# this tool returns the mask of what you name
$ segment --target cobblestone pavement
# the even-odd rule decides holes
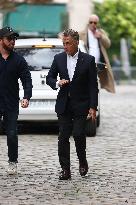
[[[6,174],[7,164],[6,136],[0,136],[0,205],[8,204],[11,205],[136,205],[136,103],[136,86],[125,86],[117,86],[117,94],[111,94],[104,91],[101,92],[101,125],[98,130],[96,137],[87,138],[87,156],[89,164],[89,171],[87,176],[83,178],[79,175],[77,158],[75,152],[74,142],[71,138],[71,157],[72,177],[72,181],[58,181],[58,171],[60,170],[57,153],[57,136],[53,135],[19,135],[19,159],[18,170],[19,172],[17,176],[9,176]]]

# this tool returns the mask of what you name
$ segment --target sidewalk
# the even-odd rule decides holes
[[[7,157],[6,136],[0,136],[0,205],[136,205],[136,125],[136,111],[135,107],[136,97],[135,92],[136,86],[117,86],[117,93],[113,95],[106,92],[101,92],[101,124],[96,137],[87,138],[87,156],[89,167],[89,171],[87,176],[83,178],[79,175],[77,157],[75,151],[73,138],[70,139],[71,143],[71,163],[72,177],[71,181],[58,181],[58,173],[60,169],[57,153],[57,136],[53,135],[19,135],[19,151],[18,176],[8,176],[6,173],[7,165]]]

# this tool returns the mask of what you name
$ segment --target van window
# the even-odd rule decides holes
[[[15,51],[24,57],[28,64],[30,71],[37,71],[41,70],[48,69],[50,68],[55,55],[61,52],[63,52],[63,48],[16,48]]]

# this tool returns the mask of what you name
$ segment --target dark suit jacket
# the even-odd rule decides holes
[[[69,95],[71,100],[72,106],[76,115],[87,115],[90,107],[91,108],[97,109],[98,101],[98,93],[97,74],[95,62],[95,61],[94,57],[80,51],[79,52],[79,53],[74,75],[72,80],[69,84],[64,86],[65,87],[61,87],[58,94],[56,103],[55,110],[57,114],[62,114],[65,110],[68,98],[68,94]],[[46,78],[46,82],[52,89],[56,89],[57,76],[59,75],[60,79],[64,79],[69,80],[69,77],[67,67],[67,54],[64,52],[60,53],[55,56],[51,67]]]
[[[5,105],[6,109],[11,110],[18,110],[19,108],[19,86],[18,79],[20,79],[22,83],[24,90],[24,98],[28,99],[29,100],[31,98],[32,94],[32,82],[31,75],[26,62],[24,58],[16,53],[17,52],[12,51],[6,61],[2,58],[1,53],[0,56],[0,99],[1,103],[3,101]]]

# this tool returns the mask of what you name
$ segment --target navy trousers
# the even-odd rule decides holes
[[[17,162],[18,156],[18,144],[17,127],[18,111],[19,110],[10,111],[6,111],[6,109],[1,109],[0,107],[0,124],[2,124],[2,117],[3,119],[3,124],[7,137],[8,154],[9,160],[11,162]]]
[[[84,115],[80,115],[80,113],[77,115],[74,114],[70,100],[69,100],[67,104],[66,110],[63,114],[59,115],[58,116],[59,128],[58,147],[58,151],[59,161],[62,169],[69,170],[70,170],[70,144],[69,139],[72,134],[75,142],[75,144],[76,150],[79,161],[80,164],[84,164],[86,161],[86,138],[85,134],[86,118],[88,116]]]

